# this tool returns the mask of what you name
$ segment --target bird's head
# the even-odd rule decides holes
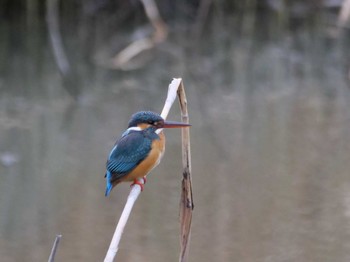
[[[132,116],[129,122],[128,128],[133,127],[140,127],[142,130],[151,126],[155,127],[156,129],[163,128],[178,128],[192,126],[189,124],[184,123],[180,122],[170,121],[165,121],[159,114],[149,111],[141,111],[132,115]]]

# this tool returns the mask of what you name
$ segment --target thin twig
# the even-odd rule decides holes
[[[338,16],[338,20],[337,25],[341,28],[345,26],[350,17],[350,0],[343,0],[343,2]]]
[[[152,38],[155,43],[159,43],[165,40],[167,36],[168,32],[167,26],[161,17],[159,12],[155,1],[153,0],[140,0],[145,8],[145,12],[153,27],[154,27],[155,31]]]
[[[126,224],[134,204],[136,201],[141,191],[140,186],[136,184],[132,188],[129,194],[128,198],[121,216],[118,223],[111,242],[105,258],[103,262],[113,262],[114,259],[118,251],[119,243]],[[171,107],[174,102],[176,98],[177,91],[182,81],[181,79],[174,79],[169,86],[167,98],[161,114],[164,119],[166,119]],[[140,182],[144,183],[144,181],[141,177]]]
[[[70,66],[63,46],[63,42],[61,37],[59,25],[59,5],[58,0],[47,0],[46,13],[46,19],[48,28],[48,32],[50,37],[50,41],[52,48],[55,60],[60,71],[65,78],[70,72]]]
[[[64,48],[63,42],[60,30],[59,15],[59,0],[47,0],[46,7],[46,19],[49,37],[54,57],[56,63],[63,80],[63,86],[72,97],[76,99],[79,94],[80,84],[79,80],[77,77],[76,71],[72,68],[70,64]]]
[[[141,187],[137,184],[135,184],[131,189],[126,203],[118,223],[111,242],[105,258],[103,262],[112,262],[118,251],[118,248],[121,237],[130,214],[134,204],[138,197],[141,191]],[[145,180],[141,179],[140,179],[143,185]]]
[[[186,262],[188,259],[189,247],[189,243],[191,232],[192,213],[194,208],[192,188],[191,171],[191,162],[190,139],[189,128],[182,128],[182,151],[183,173],[181,196],[180,205],[180,223],[181,227],[180,232],[180,241],[181,249],[179,259],[180,262]],[[187,105],[187,101],[184,87],[182,80],[180,87],[177,91],[181,110],[182,122],[189,123],[189,119]]]
[[[208,16],[209,11],[213,1],[211,0],[201,0],[200,3],[197,14],[196,20],[194,25],[192,29],[194,35],[196,40],[198,40],[202,33]]]
[[[161,115],[162,119],[166,119],[173,104],[176,98],[178,89],[182,81],[182,79],[180,78],[174,78],[170,84],[169,84],[167,96]]]
[[[144,38],[137,40],[128,45],[128,46],[119,52],[112,60],[112,62],[113,66],[125,69],[127,68],[123,66],[128,62],[134,57],[143,51],[150,49],[154,46],[154,45],[151,39],[147,38]]]
[[[48,262],[54,262],[55,257],[56,253],[60,240],[62,236],[63,235],[56,235],[56,236],[51,252],[49,257]]]

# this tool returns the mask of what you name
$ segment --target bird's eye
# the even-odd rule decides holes
[[[158,122],[154,122],[153,125],[156,126],[158,125]]]

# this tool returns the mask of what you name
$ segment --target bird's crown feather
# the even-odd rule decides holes
[[[154,112],[150,111],[141,111],[132,115],[132,116],[129,122],[128,127],[135,127],[139,124],[143,123],[147,123],[151,124],[155,122],[163,121],[163,118],[158,114]]]

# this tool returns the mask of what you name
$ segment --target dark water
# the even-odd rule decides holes
[[[78,81],[78,99],[74,100],[66,90],[53,59],[44,25],[2,24],[0,92],[0,251],[1,261],[47,261],[55,235],[63,234],[56,261],[102,261],[129,191],[127,183],[113,190],[110,198],[104,198],[104,169],[106,157],[115,140],[124,129],[131,114],[142,109],[161,111],[166,94],[167,86],[172,77],[183,76],[188,99],[190,114],[195,208],[193,220],[190,261],[257,261],[270,262],[293,261],[350,261],[350,109],[349,80],[346,76],[347,47],[344,35],[337,39],[330,38],[327,25],[313,26],[303,25],[293,29],[279,28],[274,19],[267,19],[262,23],[236,25],[237,20],[216,18],[206,27],[204,36],[196,40],[188,27],[174,23],[168,41],[142,55],[142,66],[132,71],[111,70],[95,65],[95,58],[107,52],[109,43],[95,32],[92,43],[87,44],[86,27],[81,27],[77,35],[67,30],[65,41]],[[117,261],[177,261],[179,249],[179,225],[178,221],[181,168],[180,132],[171,129],[167,134],[167,151],[161,164],[149,177],[144,191],[138,199],[123,236]],[[176,103],[168,119],[179,120],[179,111]]]

